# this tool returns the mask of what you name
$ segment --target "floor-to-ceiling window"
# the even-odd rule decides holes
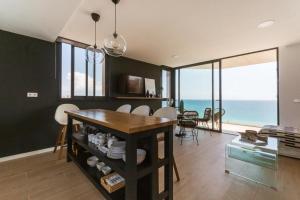
[[[166,107],[171,106],[169,105],[173,103],[169,101],[171,97],[171,71],[169,70],[163,69],[162,72],[161,83],[161,87],[159,88],[161,95],[161,96],[163,99],[162,103],[162,107]]]
[[[201,128],[206,128],[225,132],[236,131],[234,132],[244,131],[248,129],[258,130],[262,126],[267,124],[278,125],[278,59],[278,49],[271,49],[242,55],[219,59],[207,62],[189,65],[180,67],[175,70],[175,91],[176,107],[180,107],[180,101],[182,101],[185,110],[193,110],[198,111],[201,118],[204,114],[205,107],[212,109],[211,118],[205,127],[200,124]]]
[[[225,59],[222,59],[222,87],[223,107],[226,112],[223,118],[223,131],[234,131],[237,129],[243,131],[250,128],[257,130],[262,126],[267,124],[276,125],[278,121],[278,89],[277,80],[278,82],[277,73],[277,49],[265,51],[238,56]]]
[[[177,108],[179,107],[180,95],[179,87],[180,85],[179,76],[180,78],[180,69],[175,69],[175,107]]]
[[[215,74],[219,72],[219,62],[208,62],[208,63],[190,66],[191,67],[185,67],[176,70],[176,102],[177,107],[182,106],[183,104],[184,110],[190,111],[192,110],[198,112],[200,118],[202,118],[202,122],[199,123],[199,127],[212,130],[219,130],[220,126],[216,124],[213,116],[217,115],[220,109],[219,98],[219,74]]]

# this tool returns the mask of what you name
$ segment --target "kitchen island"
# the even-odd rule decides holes
[[[173,126],[177,121],[164,118],[160,118],[151,116],[142,116],[100,109],[92,109],[90,110],[66,111],[68,117],[67,140],[68,145],[67,152],[67,161],[73,161],[90,180],[103,195],[106,199],[131,200],[144,199],[142,200],[150,199],[155,200],[164,199],[173,200],[173,162],[172,158],[173,152]],[[97,128],[103,132],[109,133],[125,141],[126,141],[126,161],[110,159],[93,145],[88,142],[87,136],[81,140],[73,136],[73,120],[81,121],[86,125],[90,125]],[[125,188],[120,189],[112,193],[107,192],[100,183],[101,176],[95,168],[91,168],[86,165],[86,157],[78,156],[86,152],[97,157],[102,161],[106,163],[111,169],[120,175],[125,179]],[[159,160],[158,153],[157,133],[163,133],[165,138],[164,147],[164,158]],[[141,144],[147,153],[145,161],[141,164],[137,166],[137,155],[136,150]],[[160,167],[164,167],[164,188],[163,192],[159,193],[159,178],[158,171]],[[75,145],[79,154],[74,152]]]

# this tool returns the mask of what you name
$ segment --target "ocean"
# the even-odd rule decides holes
[[[277,101],[267,100],[222,100],[222,106],[225,110],[225,114],[222,120],[224,123],[228,123],[253,126],[273,125],[277,125]],[[200,117],[203,116],[204,110],[208,107],[212,108],[212,101],[208,100],[184,100],[183,98],[184,104],[184,108],[187,110],[195,110],[199,113]],[[219,109],[219,102],[215,101],[214,107]]]

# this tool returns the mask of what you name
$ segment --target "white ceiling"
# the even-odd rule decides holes
[[[124,36],[128,44],[128,50],[124,56],[160,65],[166,65],[174,67],[258,50],[291,44],[300,41],[300,10],[300,0],[184,0],[122,0],[118,6],[118,32]],[[8,0],[0,0],[0,29],[11,31],[47,40],[54,41],[57,35],[78,41],[93,44],[93,23],[90,18],[90,13],[95,11],[101,13],[101,19],[98,25],[98,45],[102,43],[104,37],[113,32],[114,12],[113,5],[110,0]],[[265,29],[258,29],[257,24],[270,19],[276,20],[274,25]],[[173,59],[172,55],[179,55]]]
[[[255,53],[239,56],[234,57],[225,59],[222,60],[222,68],[228,68],[245,66],[254,65],[265,63],[276,62],[277,60],[277,50],[275,49],[273,50],[266,51]]]
[[[221,60],[222,64],[222,69],[238,67],[249,66],[251,65],[254,66],[258,64],[276,62],[277,60],[277,49],[273,49],[271,50],[270,50],[259,52],[244,55],[227,58],[225,58]],[[211,69],[212,67],[212,63],[206,63],[204,64],[198,65],[191,67],[194,69]],[[219,65],[219,62],[217,61],[213,63],[216,69]]]
[[[60,33],[63,28],[70,17],[80,4],[81,0],[0,0],[0,29],[20,34],[37,38],[50,41],[54,41]]]

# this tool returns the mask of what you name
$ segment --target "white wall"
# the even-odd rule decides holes
[[[296,99],[300,99],[300,44],[296,44],[291,46],[279,47],[279,89],[280,113],[280,125],[287,126],[292,126],[300,128],[300,103],[294,103],[293,100]]]

